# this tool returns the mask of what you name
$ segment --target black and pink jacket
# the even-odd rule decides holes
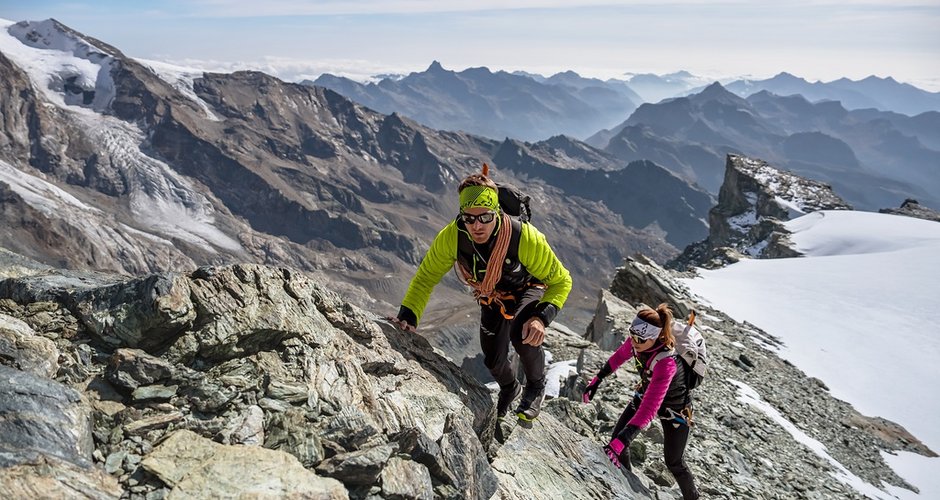
[[[667,408],[677,412],[688,406],[691,400],[686,381],[684,364],[677,361],[677,356],[667,356],[659,361],[650,369],[653,358],[664,349],[664,344],[659,344],[646,351],[638,353],[633,349],[632,341],[629,337],[607,361],[611,372],[616,371],[622,364],[631,359],[635,359],[637,370],[641,377],[641,382],[634,395],[642,400],[634,416],[628,423],[642,429],[658,415],[662,417],[670,417]]]

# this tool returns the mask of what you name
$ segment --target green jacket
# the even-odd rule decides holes
[[[459,229],[456,219],[442,229],[435,238],[419,266],[401,304],[415,314],[416,322],[420,320],[434,287],[453,266],[457,259],[458,245],[458,238],[469,238],[469,234]],[[532,276],[548,287],[539,303],[553,304],[559,311],[563,306],[572,287],[572,281],[569,273],[553,252],[544,235],[529,223],[522,223],[518,251],[518,260]]]

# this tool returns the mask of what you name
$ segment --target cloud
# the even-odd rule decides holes
[[[253,0],[194,0],[188,4],[193,15],[216,17],[254,17],[308,15],[345,15],[408,14],[548,9],[553,10],[568,10],[591,7],[651,7],[712,6],[718,8],[732,8],[736,6],[759,7],[761,3],[770,6],[779,6],[778,0],[726,0],[717,2],[713,0],[667,0],[659,2],[648,0],[518,0],[511,2],[500,0],[393,0],[271,0],[264,2]],[[937,0],[861,0],[852,3],[858,6],[880,6],[893,9],[912,7],[938,7]],[[828,0],[794,0],[786,3],[791,6],[849,6]]]
[[[201,59],[168,59],[159,57],[154,60],[178,67],[189,72],[207,72],[228,73],[247,70],[262,72],[288,82],[297,82],[308,79],[313,80],[325,73],[348,78],[361,82],[376,81],[375,75],[407,73],[411,71],[421,71],[425,68],[406,69],[400,66],[394,66],[365,60],[349,59],[333,59],[313,60],[279,57],[267,57],[251,61],[225,61]],[[138,59],[146,63],[148,59]]]

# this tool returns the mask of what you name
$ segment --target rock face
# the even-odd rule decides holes
[[[541,469],[562,470],[584,450],[593,449],[594,462],[601,453],[586,436],[559,432],[528,452],[524,443],[514,443],[502,453],[496,441],[492,392],[432,349],[424,338],[402,332],[347,302],[312,278],[293,271],[254,265],[200,268],[189,274],[159,274],[136,278],[51,270],[0,281],[0,410],[0,483],[5,490],[40,497],[81,491],[94,498],[192,498],[241,494],[317,498],[490,498],[502,489],[521,499],[534,483],[522,481],[521,476],[537,477]],[[513,466],[521,477],[517,484],[501,475],[487,457],[524,457],[533,456]],[[613,469],[594,473],[602,481],[591,490],[612,498],[621,482]],[[588,342],[555,335],[551,347],[568,360]],[[575,491],[576,476],[556,479],[557,488]],[[561,456],[545,456],[545,449],[569,450]],[[560,426],[546,413],[544,426]]]
[[[724,181],[720,190],[718,204],[709,211],[709,234],[706,240],[691,245],[678,257],[667,264],[670,268],[685,269],[695,266],[710,268],[720,267],[744,257],[761,258],[773,258],[798,256],[788,245],[787,232],[782,223],[792,218],[809,212],[821,210],[852,210],[850,206],[833,193],[830,186],[779,170],[764,161],[736,155],[728,155]]]
[[[92,406],[82,404],[79,393],[49,379],[45,384],[66,399],[55,408],[86,412],[86,417],[50,416],[59,426],[33,433],[51,441],[28,445],[20,441],[26,434],[4,431],[4,444],[90,465],[93,457],[110,472],[123,477],[122,486],[140,494],[168,487],[172,495],[227,495],[192,474],[230,474],[232,489],[255,484],[258,492],[338,499],[363,484],[376,484],[385,463],[399,447],[397,438],[414,431],[432,441],[459,439],[484,447],[492,433],[492,404],[489,392],[431,350],[421,338],[384,330],[369,317],[296,272],[253,266],[235,266],[226,268],[204,268],[188,275],[159,275],[117,282],[69,281],[68,275],[47,275],[3,281],[3,311],[16,314],[45,300],[54,302],[77,320],[69,337],[87,339],[76,345],[63,336],[55,337],[67,362],[59,367],[56,377],[85,389]],[[154,460],[196,454],[159,441],[175,432],[193,432],[210,441],[246,446],[249,451],[205,448],[214,461],[194,464],[175,476],[151,465]],[[307,481],[272,476],[260,466],[258,479],[234,472],[250,457],[250,462],[288,471],[306,465],[345,482]],[[26,317],[35,331],[47,333],[51,318]],[[436,484],[464,476],[444,468],[437,468]],[[21,341],[12,348],[25,360],[36,351]],[[270,456],[249,454],[262,443],[271,447]],[[17,339],[30,335],[29,327],[17,321]],[[31,386],[5,378],[5,390]],[[89,412],[96,425],[79,432]],[[194,438],[171,437],[175,442],[194,443]],[[66,439],[56,432],[75,434],[85,437]],[[445,431],[445,422],[466,421],[464,426],[451,424]],[[372,459],[364,459],[378,450],[386,450]],[[484,460],[485,453],[468,454]],[[3,367],[8,373],[27,373]],[[493,494],[481,489],[480,498]]]
[[[585,333],[585,338],[596,344],[601,350],[615,350],[624,342],[628,334],[630,325],[636,314],[636,309],[627,302],[618,298],[606,290],[600,290],[598,301],[593,321],[589,324]]]
[[[284,452],[271,450],[256,446],[224,445],[216,443],[187,430],[180,430],[172,433],[141,461],[142,468],[157,477],[172,488],[168,498],[215,498],[239,496],[265,496],[320,499],[345,499],[349,496],[343,484],[334,479],[321,477],[303,467],[296,457]]]
[[[912,199],[908,199],[903,202],[899,208],[895,209],[880,209],[878,213],[883,213],[906,216],[939,222],[940,222],[940,212],[920,205],[917,200]]]

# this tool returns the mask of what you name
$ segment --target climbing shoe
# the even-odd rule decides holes
[[[520,403],[515,412],[520,420],[527,421],[535,420],[539,415],[542,402],[544,398],[545,380],[532,382],[528,382],[523,393]]]
[[[522,391],[521,385],[518,382],[514,380],[512,385],[505,386],[501,386],[498,395],[496,414],[497,418],[501,418],[506,415],[513,401],[519,396]]]

